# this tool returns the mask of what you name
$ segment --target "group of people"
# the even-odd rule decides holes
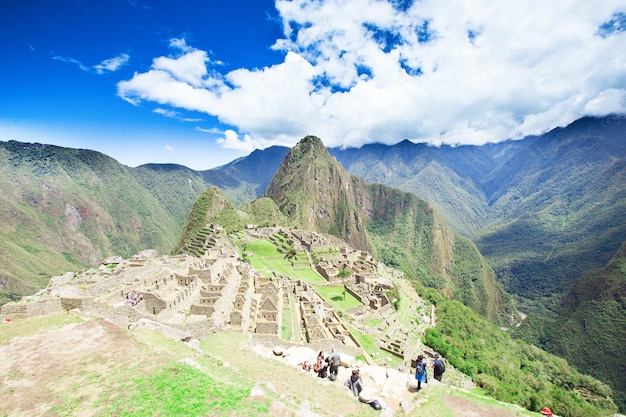
[[[417,389],[419,392],[422,383],[427,383],[428,376],[427,375],[427,364],[424,355],[420,354],[416,359],[415,374],[415,378],[417,382]],[[434,360],[432,365],[433,371],[433,375],[436,380],[441,381],[445,370],[445,363],[444,359],[440,357],[439,353],[434,353]]]
[[[340,354],[333,348],[330,354],[326,356],[323,351],[320,351],[313,366],[308,360],[302,364],[302,368],[307,371],[312,371],[316,373],[319,378],[329,378],[332,382],[336,380],[339,368],[340,358]]]
[[[128,305],[132,306],[136,306],[137,304],[143,300],[143,296],[137,294],[136,290],[133,289],[131,292],[127,292],[126,294],[126,298],[125,303]]]
[[[320,351],[314,364],[308,361],[303,361],[302,368],[308,372],[313,371],[321,378],[327,378],[332,381],[336,380],[338,375],[340,360],[340,354],[333,348],[329,354],[325,355],[323,351]],[[378,399],[364,395],[364,387],[360,372],[357,368],[351,370],[351,374],[344,383],[344,386],[348,388],[356,398],[357,396],[360,401],[369,404],[372,408],[380,410],[382,406]]]

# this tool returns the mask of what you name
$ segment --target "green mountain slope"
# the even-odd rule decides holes
[[[371,249],[362,214],[357,208],[352,178],[328,153],[321,140],[313,136],[307,136],[291,149],[284,159],[266,190],[265,196],[275,201],[281,212],[290,219],[293,226],[339,237],[355,248],[371,251]]]
[[[179,233],[176,220],[133,176],[129,168],[98,152],[63,148],[49,145],[27,144],[12,141],[0,143],[0,225],[0,248],[4,257],[1,268],[0,303],[18,295],[31,293],[45,285],[50,275],[97,264],[109,255],[129,256],[143,249],[150,248],[169,252]]]
[[[301,140],[287,155],[267,189],[266,196],[274,200],[283,214],[290,219],[292,226],[337,236],[357,248],[370,251],[388,265],[401,270],[411,279],[417,279],[424,285],[436,288],[450,298],[456,298],[497,323],[510,323],[515,320],[513,303],[508,295],[498,287],[495,275],[472,243],[467,239],[455,234],[430,205],[411,194],[378,184],[368,184],[359,178],[350,176],[328,153],[320,139],[310,136]]]
[[[482,253],[488,258],[511,292],[528,299],[539,300],[543,297],[547,307],[554,303],[553,295],[562,295],[583,272],[604,266],[626,239],[626,149],[623,139],[626,123],[623,118],[600,120],[584,119],[565,129],[558,129],[538,139],[522,154],[518,153],[509,157],[522,162],[520,167],[508,181],[492,193],[488,217],[491,225],[483,230],[476,242]],[[494,179],[505,177],[504,171],[510,172],[506,163],[490,175]]]
[[[603,268],[590,272],[575,282],[566,297],[555,324],[552,339],[548,341],[547,348],[552,352],[567,359],[576,368],[609,383],[615,392],[615,399],[622,409],[626,409],[626,376],[624,372],[626,363],[626,242],[610,262]]]
[[[561,297],[580,273],[601,267],[607,262],[626,238],[626,117],[610,116],[603,118],[585,118],[544,135],[483,146],[431,147],[406,141],[393,146],[367,145],[359,149],[332,149],[331,153],[350,173],[361,176],[366,181],[386,184],[412,193],[433,204],[456,230],[472,238],[493,267],[508,291],[516,295],[527,310],[542,311],[533,307],[538,302],[551,309],[558,305]]]
[[[587,369],[578,372],[572,369],[567,362],[525,342],[513,340],[508,332],[504,332],[456,301],[440,300],[436,301],[438,322],[436,328],[427,329],[425,343],[442,353],[447,360],[472,379],[489,394],[503,401],[515,403],[528,409],[538,411],[547,406],[560,416],[609,416],[617,412],[610,387],[588,376]]]

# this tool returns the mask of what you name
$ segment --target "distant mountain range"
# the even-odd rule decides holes
[[[499,279],[510,293],[514,294],[524,309],[544,313],[548,310],[555,312],[563,295],[584,272],[602,267],[612,258],[626,238],[626,118],[621,115],[601,118],[583,118],[564,128],[558,128],[543,135],[482,146],[434,147],[405,141],[392,146],[374,144],[355,149],[329,149],[330,154],[336,158],[350,174],[358,176],[370,183],[379,183],[410,192],[434,205],[456,231],[472,239],[495,270]],[[218,185],[236,205],[260,196],[289,149],[273,147],[207,172],[225,174],[225,178],[240,178],[240,182]]]
[[[370,249],[385,261],[429,285],[474,307],[487,300],[481,312],[497,321],[512,312],[505,302],[507,295],[487,283],[493,267],[499,283],[516,298],[522,310],[550,318],[546,328],[533,328],[544,335],[534,341],[566,355],[588,356],[563,344],[570,333],[560,331],[550,323],[566,324],[584,304],[581,298],[571,296],[583,275],[608,265],[626,239],[626,118],[621,116],[585,118],[543,135],[483,146],[433,147],[405,141],[393,146],[367,145],[359,149],[331,149],[314,155],[322,162],[304,164],[307,170],[275,175],[287,157],[296,166],[303,146],[324,147],[321,141],[304,141],[294,149],[271,147],[212,170],[195,171],[179,165],[150,164],[131,169],[98,152],[11,141],[0,144],[0,304],[44,287],[50,276],[95,265],[111,254],[127,258],[147,247],[166,254],[180,247],[189,223],[188,215],[206,189],[215,185],[223,195],[221,205],[268,222],[288,220],[298,227],[311,227],[345,239],[356,247]],[[436,232],[447,236],[441,243],[451,253],[431,250],[439,243],[427,234]],[[302,210],[311,203],[320,210],[313,213]],[[327,154],[333,156],[343,167],[331,163]],[[567,306],[558,314],[565,293]],[[615,279],[626,279],[622,268]],[[594,284],[598,288],[609,284],[600,280]],[[421,225],[409,230],[401,225]],[[236,216],[222,214],[225,221]]]

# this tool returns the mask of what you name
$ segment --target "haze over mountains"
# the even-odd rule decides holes
[[[430,147],[405,141],[393,146],[369,145],[359,149],[328,150],[347,171],[338,170],[325,158],[316,172],[293,171],[292,177],[282,176],[282,185],[271,182],[290,149],[277,147],[262,150],[218,168],[200,172],[176,165],[151,164],[131,169],[98,152],[15,142],[0,142],[0,221],[0,249],[3,260],[0,273],[0,292],[5,302],[43,287],[51,275],[95,265],[110,254],[126,257],[150,247],[166,254],[174,249],[194,202],[211,184],[219,187],[235,207],[265,194],[299,227],[313,226],[350,241],[355,247],[372,248],[385,262],[396,263],[423,280],[425,285],[437,288],[475,307],[485,296],[458,291],[472,287],[472,282],[485,283],[473,266],[482,265],[480,253],[462,282],[445,282],[444,276],[453,274],[444,267],[457,264],[442,261],[438,276],[430,263],[424,272],[419,271],[428,257],[412,261],[407,253],[433,255],[417,245],[404,254],[402,244],[415,241],[424,230],[440,230],[459,252],[472,253],[473,242],[454,237],[451,229],[472,239],[489,262],[477,270],[495,271],[499,282],[516,297],[523,311],[541,313],[555,319],[562,297],[583,274],[606,266],[626,239],[626,118],[617,116],[596,119],[586,118],[538,137],[483,146]],[[325,225],[314,221],[294,203],[293,192],[302,192],[301,201],[325,198],[332,203],[316,214],[315,219],[329,219]],[[390,240],[408,231],[397,228],[402,224],[417,224],[421,220],[429,224],[407,240]],[[623,287],[618,286],[613,299],[623,306]],[[434,205],[435,211],[408,194],[397,190],[407,191]],[[502,313],[481,311],[495,320],[502,320]],[[300,190],[299,184],[309,186],[320,180],[324,186]],[[560,346],[549,337],[532,341]],[[290,153],[292,165],[297,165],[298,148]],[[290,185],[294,188],[287,199],[281,200]],[[428,215],[422,220],[415,214],[420,211]],[[321,142],[311,141],[309,145],[323,147]],[[624,270],[616,275],[623,282]],[[567,305],[570,312],[576,303]],[[393,200],[393,205],[380,204]]]

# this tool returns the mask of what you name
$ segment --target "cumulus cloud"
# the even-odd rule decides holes
[[[607,0],[599,3],[582,0],[546,3],[539,0],[510,0],[505,2],[454,0],[447,1],[321,0],[276,0],[285,35],[274,43],[273,49],[284,52],[284,61],[274,66],[253,69],[243,68],[223,73],[205,50],[188,45],[184,38],[171,39],[172,55],[155,58],[148,70],[118,83],[118,95],[134,105],[144,101],[215,115],[221,123],[230,126],[217,141],[226,148],[251,150],[276,144],[291,146],[308,133],[319,136],[327,146],[359,146],[368,142],[395,143],[404,139],[437,144],[479,144],[540,133],[584,116],[625,112],[626,59],[623,0]]]

